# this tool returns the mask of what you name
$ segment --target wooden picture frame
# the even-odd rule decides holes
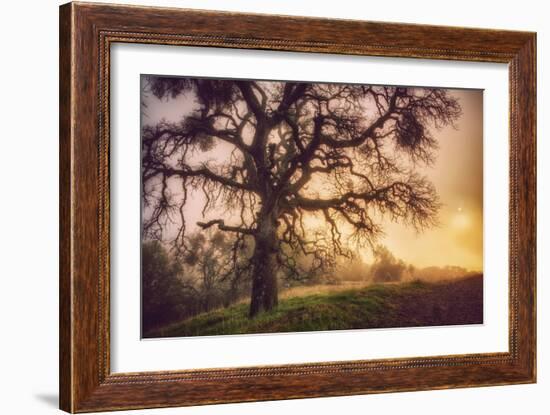
[[[328,396],[527,383],[536,381],[536,322],[535,318],[536,234],[536,37],[534,33],[479,29],[215,12],[162,8],[79,3],[70,3],[60,7],[60,408],[69,412],[83,412]],[[204,46],[243,49],[254,49],[504,63],[509,65],[510,144],[509,331],[509,352],[395,359],[293,364],[276,366],[135,373],[110,373],[109,268],[109,91],[110,46],[117,42],[151,44]]]

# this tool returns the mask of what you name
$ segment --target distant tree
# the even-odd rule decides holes
[[[429,164],[434,161],[437,142],[430,132],[430,127],[439,128],[456,120],[461,111],[458,101],[442,89],[359,85],[172,78],[150,76],[144,87],[159,99],[187,94],[196,107],[178,123],[162,122],[142,128],[142,167],[143,201],[149,213],[143,222],[146,238],[162,239],[167,225],[174,223],[173,217],[182,214],[190,189],[202,191],[207,199],[203,212],[238,211],[238,219],[231,222],[222,215],[196,224],[203,229],[214,228],[234,236],[234,253],[247,237],[254,241],[253,253],[246,259],[252,280],[250,316],[275,307],[278,301],[277,274],[282,269],[292,270],[297,264],[285,253],[299,251],[311,258],[310,265],[318,268],[340,256],[351,255],[341,236],[350,234],[353,241],[363,245],[373,244],[382,232],[380,218],[384,216],[420,229],[433,225],[439,206],[438,197],[432,184],[410,167],[416,163]],[[231,147],[226,158],[213,157],[201,163],[194,162],[195,154],[212,152],[221,142]],[[325,222],[328,238],[310,232],[304,223],[310,214]],[[179,233],[172,241],[177,250],[185,243],[186,219],[181,216]],[[168,181],[179,180],[182,195],[174,198]]]
[[[401,281],[406,272],[412,269],[403,260],[395,258],[395,257],[388,248],[382,245],[378,245],[373,251],[375,260],[371,267],[371,277],[374,282],[394,282]]]
[[[202,232],[196,232],[188,236],[185,246],[185,253],[181,256],[186,278],[194,288],[202,310],[207,311],[214,307],[227,306],[239,299],[243,293],[243,289],[248,288],[248,281],[243,281],[242,277],[245,271],[248,261],[239,260],[231,255],[231,251],[234,245],[231,236],[217,230],[206,234]],[[246,249],[245,245],[241,249]]]
[[[335,276],[338,280],[347,281],[365,281],[369,279],[370,273],[370,267],[361,257],[357,256],[351,260],[342,260],[338,266],[339,272]]]
[[[428,281],[447,280],[477,275],[481,272],[471,271],[463,267],[447,265],[442,267],[434,266],[416,269],[414,272],[414,278],[423,280]]]

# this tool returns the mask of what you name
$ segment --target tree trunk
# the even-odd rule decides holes
[[[259,231],[255,239],[255,247],[253,259],[253,266],[252,287],[251,300],[249,314],[251,318],[263,311],[268,311],[277,306],[278,302],[277,271],[277,262],[276,255],[277,251],[276,226],[273,221],[269,219],[260,224]]]

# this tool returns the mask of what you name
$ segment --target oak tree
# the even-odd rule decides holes
[[[209,218],[194,224],[203,229],[213,228],[232,236],[233,248],[228,254],[234,258],[234,274],[250,272],[252,282],[249,313],[251,317],[276,306],[278,301],[277,274],[282,268],[300,273],[294,252],[309,257],[311,267],[322,267],[339,255],[349,255],[349,240],[365,245],[372,245],[383,231],[380,220],[385,217],[421,229],[435,224],[439,202],[434,186],[415,167],[433,163],[437,153],[437,141],[433,134],[437,129],[453,123],[462,113],[458,100],[445,89],[363,85],[176,78],[149,76],[146,80],[145,89],[160,99],[173,99],[185,94],[193,109],[183,114],[180,122],[163,122],[142,126],[142,164],[143,202],[147,212],[143,225],[146,238],[163,239],[167,227],[177,223],[177,235],[170,241],[176,249],[185,249],[185,207],[191,191],[201,191],[205,200],[203,212]],[[328,237],[313,231],[306,223],[311,215],[324,222]],[[178,183],[179,193],[174,192],[174,183]],[[209,158],[197,154],[213,154]],[[253,249],[243,249],[252,243]],[[231,211],[237,215],[224,214]]]

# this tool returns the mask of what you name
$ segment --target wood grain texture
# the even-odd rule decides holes
[[[59,402],[61,408],[72,410],[72,386],[73,382],[72,375],[73,371],[71,366],[72,358],[72,328],[71,313],[72,309],[71,302],[72,295],[71,282],[71,256],[72,250],[70,233],[71,217],[71,154],[72,128],[71,122],[73,118],[71,104],[73,100],[71,84],[72,74],[71,70],[72,40],[72,21],[69,7],[60,9],[60,29],[59,74],[60,78],[59,93],[60,111],[59,115],[60,145],[59,170],[60,170],[59,183],[60,192],[59,209],[60,220],[59,225],[60,251],[59,265],[60,275],[59,294],[60,298],[59,307],[59,320],[60,324],[59,337],[60,358],[59,363],[59,372],[61,377]]]
[[[536,38],[534,33],[278,16],[255,15],[99,4],[71,3],[60,8],[60,407],[69,412],[80,412],[325,396],[535,382],[536,173],[536,84]],[[137,373],[110,373],[109,308],[109,91],[110,45],[116,42],[162,44],[274,50],[509,63],[510,72],[510,347],[507,353],[288,365],[278,366]]]

